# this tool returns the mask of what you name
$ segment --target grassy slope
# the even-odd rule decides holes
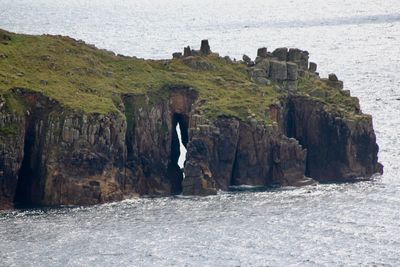
[[[46,35],[36,36],[8,33],[0,29],[0,93],[11,105],[14,101],[8,91],[12,88],[19,87],[41,92],[58,101],[64,106],[76,110],[92,113],[106,114],[110,112],[116,112],[121,93],[146,94],[151,95],[153,101],[168,96],[167,85],[189,85],[199,92],[200,99],[205,101],[200,108],[210,119],[222,115],[234,116],[244,119],[250,114],[255,114],[256,118],[266,121],[268,117],[268,109],[269,105],[278,101],[280,94],[271,86],[262,86],[251,82],[244,64],[229,64],[223,59],[216,56],[200,57],[193,60],[203,61],[215,67],[212,71],[192,69],[181,59],[167,60],[145,60],[132,57],[117,56],[111,52],[105,51],[67,37]],[[302,81],[300,88],[306,93],[309,88],[317,88],[327,90],[310,79]],[[348,105],[348,103],[338,101],[338,105]],[[324,99],[328,105],[330,100]]]

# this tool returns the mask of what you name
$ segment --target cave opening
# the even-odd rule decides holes
[[[33,202],[33,190],[34,182],[33,184],[34,169],[32,165],[32,154],[34,149],[35,141],[35,128],[32,124],[29,128],[28,126],[25,136],[24,145],[24,153],[22,163],[18,174],[18,178],[14,198],[14,207],[19,208],[28,208],[36,206]]]
[[[189,120],[188,116],[180,113],[175,113],[172,117],[172,123],[171,148],[170,159],[167,172],[171,185],[171,194],[176,195],[182,193],[182,182],[184,178],[183,168],[186,155],[186,150],[189,138],[188,132]]]

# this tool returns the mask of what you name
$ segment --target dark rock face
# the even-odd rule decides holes
[[[191,46],[188,46],[184,48],[184,52],[183,56],[186,57],[192,56],[192,51],[190,47]]]
[[[182,193],[186,195],[205,195],[214,194],[219,190],[228,190],[231,185],[267,185],[298,186],[312,184],[316,182],[352,181],[358,177],[367,177],[377,172],[382,173],[382,165],[377,162],[378,149],[370,115],[360,114],[362,120],[352,121],[332,112],[325,111],[323,103],[304,96],[289,95],[280,105],[271,106],[271,118],[278,123],[268,127],[252,118],[248,123],[229,117],[221,117],[212,122],[193,112],[192,108],[197,98],[197,93],[189,87],[171,87],[169,100],[149,105],[145,96],[127,95],[123,96],[122,116],[84,115],[64,110],[55,102],[40,94],[18,90],[14,93],[30,106],[26,115],[9,114],[3,107],[0,113],[0,126],[11,131],[0,135],[0,205],[2,209],[20,205],[86,205],[118,200],[137,195],[169,195]],[[175,127],[179,123],[181,129],[182,141],[187,148],[187,157],[184,170],[185,178],[177,163],[179,156],[179,143]]]
[[[11,208],[13,205],[14,196],[17,184],[18,175],[24,155],[24,141],[25,129],[23,126],[25,122],[24,118],[15,114],[0,113],[0,125],[4,130],[4,127],[10,127],[15,124],[15,133],[0,133],[0,209],[4,209]]]
[[[230,185],[270,185],[274,184],[283,185],[297,185],[310,184],[315,181],[304,176],[306,151],[301,148],[296,140],[288,138],[279,133],[277,129],[272,127],[268,128],[256,122],[250,124],[241,122],[233,118],[221,118],[211,125],[205,125],[194,123],[191,127],[192,136],[188,146],[205,147],[202,149],[188,150],[185,168],[185,174],[190,173],[190,184],[202,185],[202,191],[217,190],[228,190]],[[183,194],[188,195],[197,193],[194,188],[183,186]],[[207,173],[207,179],[216,182],[202,182]],[[200,164],[196,165],[198,157],[202,159]]]
[[[297,96],[289,99],[285,121],[287,122],[285,129],[287,136],[296,138],[303,147],[307,149],[307,162],[306,175],[322,182],[337,181],[350,181],[358,177],[368,177],[375,173],[382,173],[383,169],[382,165],[377,160],[378,147],[372,125],[372,117],[368,115],[360,114],[365,119],[354,121],[343,118],[337,114],[325,112],[323,104],[305,97]]]

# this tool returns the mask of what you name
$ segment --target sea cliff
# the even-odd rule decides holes
[[[377,158],[378,150],[371,116],[362,113],[358,99],[342,88],[343,84],[333,73],[327,78],[320,78],[315,63],[309,61],[309,52],[293,48],[278,48],[271,52],[264,48],[258,49],[255,60],[244,55],[242,60],[235,60],[213,53],[207,41],[203,40],[199,51],[186,47],[183,52],[173,53],[173,58],[166,60],[147,60],[115,54],[67,37],[46,35],[40,36],[16,34],[0,30],[0,209],[11,208],[15,205],[86,205],[119,200],[136,196],[199,195],[215,194],[219,190],[228,190],[231,185],[298,186],[324,182],[356,181],[384,171]],[[179,122],[183,145],[188,149],[184,170],[178,166],[179,142],[176,126]]]

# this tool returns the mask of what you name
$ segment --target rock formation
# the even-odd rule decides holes
[[[308,62],[308,52],[297,49],[278,48],[270,54],[265,47],[259,49],[254,61],[244,55],[245,62],[223,58],[212,52],[207,40],[203,40],[200,50],[185,48],[183,53],[174,53],[172,60],[150,61],[116,55],[66,37],[47,36],[33,37],[0,31],[0,94],[0,210],[15,206],[56,205],[85,205],[114,201],[136,196],[166,196],[175,194],[202,195],[216,194],[218,190],[228,190],[231,185],[288,186],[310,185],[319,182],[354,181],[361,177],[366,178],[375,173],[383,173],[377,158],[378,149],[370,115],[362,114],[357,98],[352,97],[335,74],[330,74],[328,79],[321,79],[316,72],[316,64]],[[188,149],[184,170],[178,166],[179,142],[176,125],[180,126],[183,145]],[[25,54],[32,49],[12,51],[14,38],[31,46],[38,45],[37,55]],[[38,78],[36,71],[25,66],[30,64],[42,69]],[[63,63],[56,60],[60,53],[64,56]],[[54,47],[42,51],[41,47]]]

